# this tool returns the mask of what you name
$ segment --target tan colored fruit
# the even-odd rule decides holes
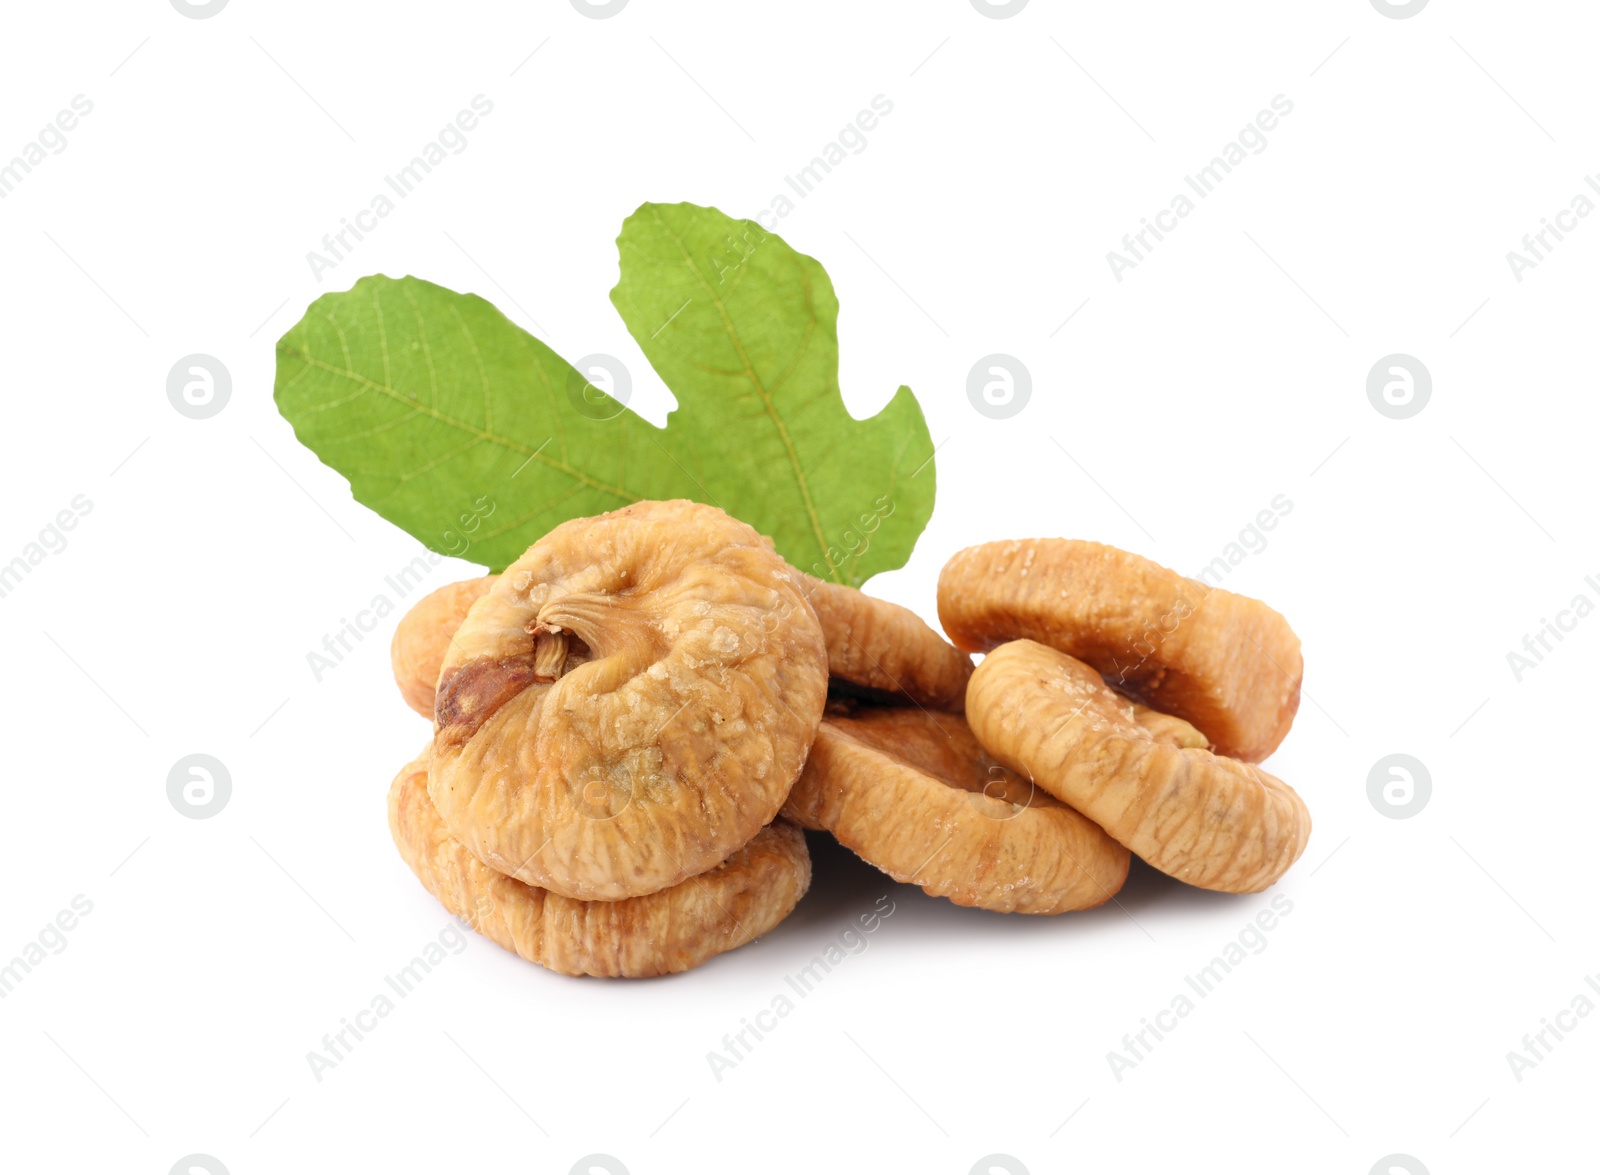
[[[960,712],[972,659],[949,644],[907,608],[866,595],[856,589],[804,575],[804,590],[820,622],[828,651],[830,678],[854,695],[885,702],[910,701],[922,706]],[[419,601],[401,620],[390,649],[396,680],[408,705],[431,720],[439,669],[450,640],[473,604],[499,578],[493,575],[444,586]]]
[[[718,867],[657,893],[614,902],[588,902],[569,899],[523,883],[486,867],[449,833],[428,795],[427,752],[396,776],[389,793],[389,823],[394,840],[408,866],[450,912],[499,945],[549,969],[569,975],[643,977],[683,971],[767,933],[789,913],[810,885],[810,862],[801,831],[783,822],[770,825]]]
[[[841,843],[890,876],[962,905],[1004,912],[1051,914],[1094,907],[1110,899],[1123,885],[1129,866],[1129,853],[1086,818],[1030,785],[986,754],[959,716],[907,707],[859,707],[850,717],[831,712],[824,720],[805,769],[785,805],[783,815],[808,828],[829,830]]]
[[[1042,644],[1025,640],[999,646],[977,666],[967,692],[967,717],[979,742],[998,759],[1099,824],[1107,833],[1156,868],[1190,884],[1223,892],[1256,892],[1271,886],[1302,854],[1312,825],[1305,805],[1291,787],[1257,767],[1212,753],[1200,731],[1169,716],[1154,714],[1108,688],[1096,668]]]
[[[960,712],[972,666],[971,657],[950,645],[909,609],[865,594],[853,588],[805,576],[806,592],[821,624],[827,645],[830,675],[853,693],[878,701],[910,700],[921,706]]]
[[[396,629],[391,644],[391,660],[394,677],[406,704],[431,721],[434,713],[435,690],[441,664],[451,639],[474,602],[491,588],[497,577],[492,575],[446,585],[424,596],[403,616]]]
[[[1258,763],[1280,745],[1298,709],[1303,668],[1299,641],[1283,617],[1261,602],[1188,579],[1149,560],[1099,543],[1062,539],[991,542],[960,551],[943,567],[938,586],[939,622],[958,648],[982,653],[1013,639],[1034,639],[1089,663],[1120,691],[1161,712],[1183,718],[1202,730],[1221,754]]]
[[[680,501],[637,503],[609,514],[565,522],[534,544],[473,607],[445,654],[435,705],[435,751],[429,791],[448,827],[481,861],[510,876],[573,898],[613,900],[654,892],[719,865],[775,817],[803,764],[826,701],[827,658],[822,633],[794,572],[756,531],[710,506]]]

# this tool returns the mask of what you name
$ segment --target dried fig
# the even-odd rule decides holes
[[[828,830],[844,845],[889,875],[959,904],[1004,912],[1050,914],[1099,906],[1122,887],[1129,867],[1129,853],[1086,818],[1030,785],[987,755],[959,716],[907,707],[860,707],[849,717],[832,712],[823,721],[809,759],[783,810],[785,816],[808,828]]]
[[[497,578],[493,575],[445,585],[423,597],[403,616],[396,629],[391,644],[391,660],[394,677],[406,704],[423,716],[432,719],[439,670],[450,641],[473,603],[490,589]]]
[[[946,642],[909,609],[867,595],[855,589],[805,575],[803,587],[820,623],[828,650],[830,678],[853,695],[880,702],[910,701],[929,707],[960,712],[972,659]],[[450,640],[473,603],[491,587],[497,577],[493,575],[444,586],[420,600],[400,621],[390,650],[396,680],[408,705],[431,720],[439,669]]]
[[[827,646],[830,675],[854,693],[879,701],[910,700],[921,706],[960,712],[972,666],[971,658],[946,642],[909,609],[865,594],[853,588],[805,576],[805,590],[821,624]]]
[[[1150,711],[1110,690],[1095,667],[1044,645],[1024,639],[998,647],[977,666],[967,692],[967,717],[979,742],[999,760],[1099,824],[1111,836],[1158,869],[1197,887],[1228,892],[1257,892],[1273,884],[1302,853],[1311,829],[1307,808],[1291,787],[1259,768],[1209,751],[1205,737],[1189,723]]]
[[[1185,719],[1203,731],[1221,754],[1258,763],[1282,743],[1298,708],[1303,668],[1299,641],[1283,617],[1261,602],[1183,577],[1147,559],[1097,543],[1060,538],[987,543],[960,551],[944,566],[937,589],[940,623],[958,648],[981,653],[1013,639],[1034,639],[1091,664],[1118,690],[1159,711]]]
[[[785,822],[772,823],[718,867],[659,892],[614,902],[576,901],[523,883],[486,867],[449,833],[428,795],[427,752],[396,776],[389,793],[389,823],[394,840],[408,866],[447,909],[497,944],[549,969],[570,975],[643,977],[683,971],[767,933],[789,913],[809,886],[810,862],[801,831]]]
[[[718,865],[773,819],[802,767],[825,703],[827,659],[821,631],[794,572],[756,531],[712,506],[679,501],[640,502],[608,514],[563,522],[508,567],[455,633],[442,666],[435,705],[435,751],[429,791],[447,826],[481,861],[510,876],[573,898],[615,900],[665,888]]]

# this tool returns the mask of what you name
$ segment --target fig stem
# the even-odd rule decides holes
[[[537,625],[540,630],[559,630],[570,633],[585,644],[597,657],[605,657],[633,639],[645,639],[648,628],[632,609],[620,605],[618,600],[610,594],[599,592],[569,593],[548,602],[537,613]]]
[[[560,678],[564,671],[568,653],[568,640],[566,632],[542,630],[535,634],[534,649],[534,672],[536,680],[543,682],[552,682]]]

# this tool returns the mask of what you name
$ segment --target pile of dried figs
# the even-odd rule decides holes
[[[521,957],[568,975],[647,976],[684,970],[766,933],[790,912],[809,886],[810,862],[801,829],[824,830],[885,874],[966,907],[1049,915],[1095,907],[1119,892],[1133,854],[1187,884],[1234,893],[1270,887],[1302,853],[1311,827],[1306,806],[1286,784],[1255,766],[1282,742],[1298,707],[1302,666],[1298,638],[1271,608],[1098,543],[1056,539],[987,543],[957,553],[938,581],[939,620],[953,645],[904,608],[795,571],[756,530],[707,504],[645,501],[557,526],[499,575],[446,586],[420,601],[397,627],[392,667],[406,702],[435,723],[430,745],[394,779],[389,798],[390,829],[408,866],[450,911]]]

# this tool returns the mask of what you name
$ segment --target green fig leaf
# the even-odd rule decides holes
[[[557,523],[647,499],[685,497],[717,505],[768,534],[788,561],[823,578],[858,585],[873,573],[903,565],[931,515],[935,491],[933,447],[916,398],[903,386],[876,417],[856,421],[844,407],[837,382],[837,301],[823,267],[755,224],[693,205],[646,205],[625,222],[619,242],[622,278],[611,295],[628,328],[679,402],[663,429],[646,422],[486,301],[415,278],[365,277],[347,292],[323,295],[279,342],[275,399],[299,439],[350,482],[354,497],[434,550],[500,570]]]

